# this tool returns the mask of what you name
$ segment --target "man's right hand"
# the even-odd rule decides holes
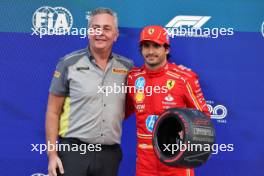
[[[60,174],[64,174],[64,169],[60,158],[56,155],[51,155],[53,156],[49,156],[48,172],[48,175],[51,176],[57,176],[57,172],[56,171],[58,167]]]
[[[59,121],[62,110],[63,104],[64,106],[65,97],[55,95],[51,93],[50,92],[48,100],[48,104],[46,116],[46,139],[47,143],[49,143],[53,145],[56,145],[56,142],[58,137]],[[49,176],[57,176],[56,169],[58,168],[60,173],[63,174],[64,172],[63,166],[61,161],[59,157],[58,156],[56,151],[48,151],[49,164],[48,167]]]

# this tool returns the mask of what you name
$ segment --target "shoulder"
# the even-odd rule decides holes
[[[146,74],[146,72],[143,68],[143,66],[141,67],[134,67],[129,71],[128,75],[132,77],[138,77],[138,76]]]
[[[173,63],[171,65],[170,63],[169,70],[172,72],[176,74],[180,77],[186,80],[194,79],[198,79],[198,75],[193,71],[189,68],[182,65],[177,65]]]
[[[118,54],[114,53],[112,53],[114,59],[115,59],[120,63],[126,67],[130,70],[134,65],[133,61],[132,60]]]
[[[62,66],[63,67],[70,67],[68,66],[73,65],[85,56],[87,55],[87,49],[80,49],[82,50],[78,50],[68,54],[63,57],[59,59],[59,61],[58,65]]]
[[[133,82],[135,82],[138,78],[143,77],[146,73],[146,71],[142,68],[144,67],[134,67],[129,71],[127,79],[129,85],[133,84]]]

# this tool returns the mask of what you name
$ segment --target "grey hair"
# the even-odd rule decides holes
[[[90,24],[91,22],[92,17],[93,17],[99,14],[108,14],[114,17],[115,24],[116,26],[117,31],[118,29],[118,20],[117,13],[113,11],[113,10],[109,8],[108,8],[101,7],[97,8],[91,11],[89,15],[88,26],[92,25]]]

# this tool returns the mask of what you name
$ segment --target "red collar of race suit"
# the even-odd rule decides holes
[[[156,77],[164,75],[167,70],[168,70],[169,66],[169,65],[167,62],[165,65],[161,67],[154,70],[152,70],[148,68],[144,65],[143,68],[146,72],[148,77]]]

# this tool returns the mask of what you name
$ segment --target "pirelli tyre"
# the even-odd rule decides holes
[[[203,164],[207,161],[211,154],[212,150],[212,146],[215,141],[215,130],[210,118],[200,111],[191,109],[171,108],[162,113],[156,122],[154,127],[153,134],[153,144],[155,153],[159,160],[169,166],[181,167],[185,167],[192,168],[197,167]]]

